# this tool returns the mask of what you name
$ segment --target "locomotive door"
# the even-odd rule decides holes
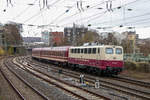
[[[97,48],[96,61],[97,67],[99,65],[100,55],[100,48]]]

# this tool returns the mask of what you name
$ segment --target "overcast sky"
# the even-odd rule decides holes
[[[72,26],[73,22],[79,25],[89,26],[87,25],[91,24],[90,28],[96,29],[101,27],[105,27],[105,31],[118,31],[119,32],[126,30],[125,28],[119,28],[120,24],[121,25],[125,27],[132,26],[130,27],[135,27],[137,34],[139,34],[140,38],[145,38],[150,37],[150,10],[149,12],[150,6],[150,0],[7,0],[10,1],[4,0],[0,0],[0,22],[5,23],[8,21],[12,21],[24,24],[23,26],[25,31],[21,34],[24,36],[41,36],[40,33],[43,30],[52,29],[52,31],[63,31],[63,28],[67,26]],[[43,28],[37,28],[37,26],[28,26],[29,24],[36,25],[48,25],[48,26],[42,29]],[[44,5],[43,1],[47,1],[47,6],[46,3]],[[99,31],[104,31],[104,30],[99,29]],[[110,6],[112,3],[112,7]]]

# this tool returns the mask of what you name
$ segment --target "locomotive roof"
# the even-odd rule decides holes
[[[98,45],[94,46],[82,46],[70,47],[71,48],[96,48],[101,47],[99,48],[106,47],[118,47],[122,48],[122,46],[112,45]]]
[[[96,48],[101,47],[99,48],[106,47],[117,47],[122,48],[122,46],[110,45],[99,45],[95,46],[70,46],[56,47],[49,47],[39,48],[35,48],[31,49],[36,51],[37,49],[37,51],[40,50],[46,50],[44,51],[51,50],[64,51],[65,51],[69,48]]]

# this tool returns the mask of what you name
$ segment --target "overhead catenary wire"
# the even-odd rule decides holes
[[[95,18],[97,20],[97,17],[99,19],[103,17],[98,17],[102,15],[102,13],[98,15],[93,17],[93,16],[91,16],[91,19],[89,18],[89,19],[82,18],[83,20],[88,20],[89,22],[91,22],[91,21],[94,22],[94,20],[93,19]],[[61,19],[62,16],[63,16],[64,13],[61,14],[58,16],[59,17],[57,20],[57,15],[56,18],[54,18],[54,20],[51,21],[54,22],[58,20],[59,21],[59,18]],[[128,19],[127,19],[128,17],[125,17],[126,21],[125,24],[128,24],[129,21],[128,21]],[[119,21],[122,20],[123,21],[123,19],[117,20]],[[116,21],[112,20],[112,23]],[[108,24],[110,21],[107,21]],[[80,19],[77,19],[77,20],[80,20]],[[92,23],[89,23],[93,25]],[[60,15],[62,15],[61,17]],[[37,16],[35,16],[36,18]],[[133,17],[132,19],[134,19]],[[130,18],[129,20],[131,20]],[[145,16],[142,16],[145,17]],[[41,15],[39,14],[39,15]],[[59,16],[60,16],[60,17]],[[34,17],[33,18],[34,18]],[[68,20],[68,19],[67,20]],[[66,20],[65,20],[66,21]],[[27,21],[28,22],[28,21]],[[134,22],[134,21],[133,21]],[[102,22],[101,23],[102,23]],[[120,22],[121,23],[121,22]],[[44,24],[44,23],[43,23]],[[97,23],[96,23],[97,24]],[[99,24],[99,23],[98,23]],[[104,23],[105,24],[105,23]],[[130,23],[129,24],[130,24]]]
[[[12,1],[10,0],[6,0],[7,4],[7,6],[8,8],[10,4],[13,8],[13,6]]]
[[[93,15],[86,18],[82,18],[82,22],[83,20],[87,20],[87,22],[93,21],[94,19],[100,18],[103,16],[109,11],[107,9],[105,11],[96,14],[98,14]],[[122,5],[122,7],[132,3],[131,4],[134,3],[135,1],[134,2],[129,2],[129,3]],[[111,8],[114,11],[117,10],[118,7],[115,7],[115,8]],[[72,22],[66,23],[66,24],[63,24],[63,27],[64,25],[71,24]],[[138,0],[135,0],[138,1]],[[97,16],[97,15],[99,15]],[[104,2],[105,3],[105,2]],[[80,19],[81,20],[81,19]],[[87,19],[88,19],[88,20]],[[110,21],[109,22],[110,22]]]
[[[65,21],[67,18],[67,20],[71,18],[76,15],[80,14],[82,12],[78,11],[80,12],[76,12],[76,13],[66,17],[58,21],[60,22]],[[83,10],[85,11],[89,10],[97,6],[104,4],[105,2],[104,1],[100,3],[93,6],[91,6]]]
[[[102,14],[105,13],[103,14],[107,13],[108,10],[104,11],[100,13],[97,14],[95,14],[99,16],[94,17],[90,16],[92,18],[88,20],[89,22],[94,19],[101,18],[101,13]],[[119,7],[123,7],[136,2],[140,0],[135,0],[137,1],[130,2]],[[112,11],[114,11],[118,10],[118,6],[114,8],[111,8]],[[85,18],[84,19],[85,21]],[[109,21],[108,20],[108,22],[109,22]],[[100,15],[99,15],[99,14],[100,14]]]
[[[64,12],[59,15],[53,20],[50,22],[49,22],[48,26],[49,25],[56,21],[61,17],[67,13],[72,9],[74,9],[72,8],[76,6],[72,6],[71,8],[65,10],[65,12]]]
[[[149,12],[139,15],[134,16],[126,17],[126,21],[134,19],[141,17],[149,16],[150,14],[150,12]],[[102,24],[109,23],[109,21],[105,21],[100,23],[95,23],[98,24]],[[113,22],[118,22],[122,20],[123,19],[115,19],[117,20],[113,20]]]
[[[94,21],[94,19],[101,18],[101,15],[106,13],[107,11],[108,10],[101,12],[87,17],[86,18],[78,19],[83,21],[84,20],[90,19],[86,22]],[[121,7],[131,4],[135,3],[136,2],[141,0],[136,0],[131,2],[130,2],[123,5]],[[118,9],[118,7],[117,7],[113,8],[110,8],[114,11]],[[73,23],[74,22],[71,22],[63,24],[63,26],[69,24]],[[75,15],[73,15],[66,18],[68,21],[69,17],[71,18],[73,16]],[[102,2],[103,5],[105,2]]]
[[[35,14],[30,17],[23,22],[24,23],[25,23],[37,16],[42,12],[48,9],[46,8],[47,9],[42,9]],[[56,1],[50,5],[52,5],[55,6],[53,5],[60,1],[62,0],[58,0]]]
[[[39,5],[40,9],[48,8],[49,10],[48,1],[46,0],[42,0],[43,2],[43,6],[41,8],[41,0],[39,0]]]
[[[16,16],[12,18],[14,20],[19,17],[21,16],[33,6],[30,6],[26,8]],[[31,4],[35,4],[37,0],[36,0]]]
[[[125,26],[135,26],[133,27],[137,26],[141,26],[142,25],[143,27],[143,24],[148,23],[150,23],[150,19],[148,18],[146,19],[144,19],[132,21],[126,23]],[[119,24],[114,24],[115,25],[111,26],[110,25],[106,27],[108,27],[110,28],[121,25]],[[149,25],[150,27],[150,24]],[[96,24],[96,26],[97,26],[97,25]]]

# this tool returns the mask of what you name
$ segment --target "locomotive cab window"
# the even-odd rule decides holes
[[[120,48],[116,48],[116,54],[122,54],[122,49]]]
[[[113,54],[113,48],[106,48],[106,54]]]

